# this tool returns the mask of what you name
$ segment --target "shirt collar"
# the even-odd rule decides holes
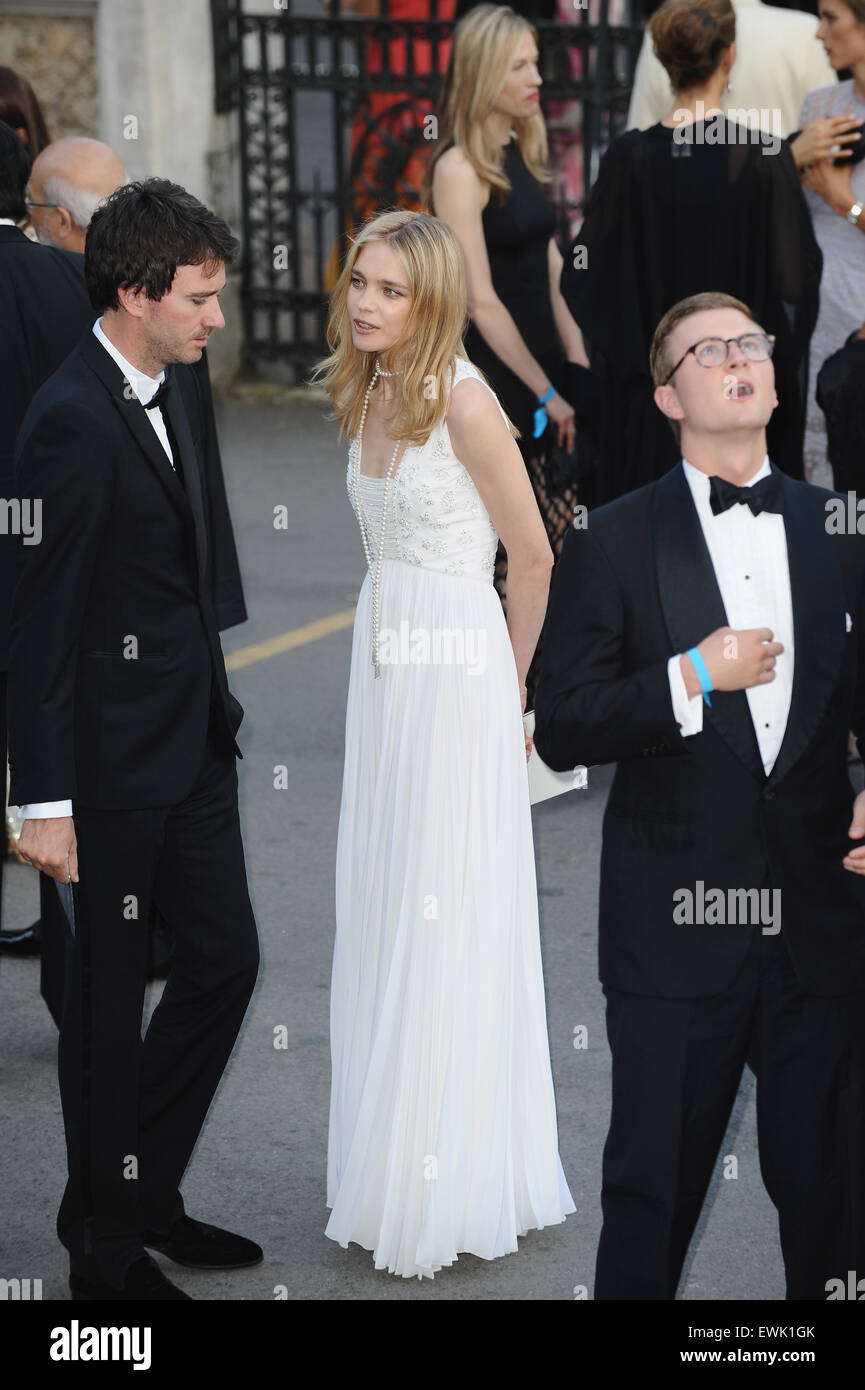
[[[18,226],[17,222],[13,219],[5,217],[0,217],[0,225],[7,225]]]
[[[95,321],[92,331],[105,349],[121,369],[140,402],[144,405],[150,400],[165,376],[164,370],[155,378],[149,377],[131,364],[107,337],[101,328],[101,318]]]
[[[694,466],[683,456],[682,461],[683,472],[690,488],[695,505],[700,509],[708,510],[710,490],[709,476]],[[761,467],[748,481],[744,486],[750,486],[772,472],[768,454],[766,454]]]

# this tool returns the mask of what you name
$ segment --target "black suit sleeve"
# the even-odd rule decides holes
[[[38,544],[28,545],[19,539],[17,577],[12,603],[8,706],[12,804],[61,800],[76,795],[74,748],[75,683],[81,627],[99,550],[110,522],[113,488],[110,462],[93,445],[99,426],[84,412],[67,404],[45,412],[22,441],[16,461],[17,496],[34,499],[41,507],[41,536]]]
[[[604,551],[587,530],[569,530],[556,570],[544,638],[542,665],[535,707],[535,742],[540,756],[554,771],[682,750],[682,738],[673,715],[666,658],[644,669],[626,672],[623,659],[625,616],[620,585]]]

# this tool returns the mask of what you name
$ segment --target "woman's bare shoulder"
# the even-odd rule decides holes
[[[433,189],[437,183],[440,189],[445,181],[450,191],[475,200],[483,208],[489,199],[490,191],[489,185],[480,178],[474,166],[461,146],[454,144],[442,153],[436,162],[433,178]]]

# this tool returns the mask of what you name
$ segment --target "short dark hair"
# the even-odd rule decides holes
[[[85,279],[91,303],[96,312],[119,308],[118,287],[144,291],[147,298],[158,302],[169,292],[179,265],[206,265],[232,261],[240,245],[225,222],[181,186],[164,179],[152,178],[121,186],[100,203],[90,220],[85,243]]]
[[[0,120],[0,216],[18,221],[26,218],[27,212],[24,195],[31,168],[31,161],[26,146],[11,126]]]

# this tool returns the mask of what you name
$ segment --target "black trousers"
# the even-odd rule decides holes
[[[6,798],[6,770],[8,750],[7,745],[8,738],[7,709],[8,670],[1,670],[0,675],[0,774],[2,778],[3,796],[2,800],[3,810],[2,841],[0,848],[0,909],[2,909],[2,895],[3,871],[5,860],[6,831],[5,822],[7,805]],[[0,915],[0,927],[2,927],[2,915]]]
[[[58,1235],[70,1253],[70,1269],[85,1278],[121,1286],[128,1266],[142,1255],[144,1230],[166,1231],[184,1211],[179,1185],[237,1035],[254,986],[259,959],[256,927],[248,892],[238,812],[235,758],[209,742],[195,787],[181,804],[162,808],[120,812],[75,807],[80,882],[74,886],[75,937],[69,957],[59,1053],[59,1077],[68,1155],[68,1180],[57,1220]],[[154,902],[171,927],[175,942],[170,974],[143,1041],[141,1036],[150,906]]]
[[[722,993],[709,999],[671,1000],[607,992],[607,1026],[613,1069],[612,1116],[603,1158],[603,1227],[597,1255],[595,1299],[673,1300],[685,1258],[703,1204],[746,1061],[756,1075],[758,1135],[761,1175],[778,1213],[788,1299],[826,1300],[826,1281],[865,1267],[865,1002],[862,992],[829,999],[804,994],[796,979],[781,933],[763,936],[759,926],[714,927],[756,933],[736,982]]]

